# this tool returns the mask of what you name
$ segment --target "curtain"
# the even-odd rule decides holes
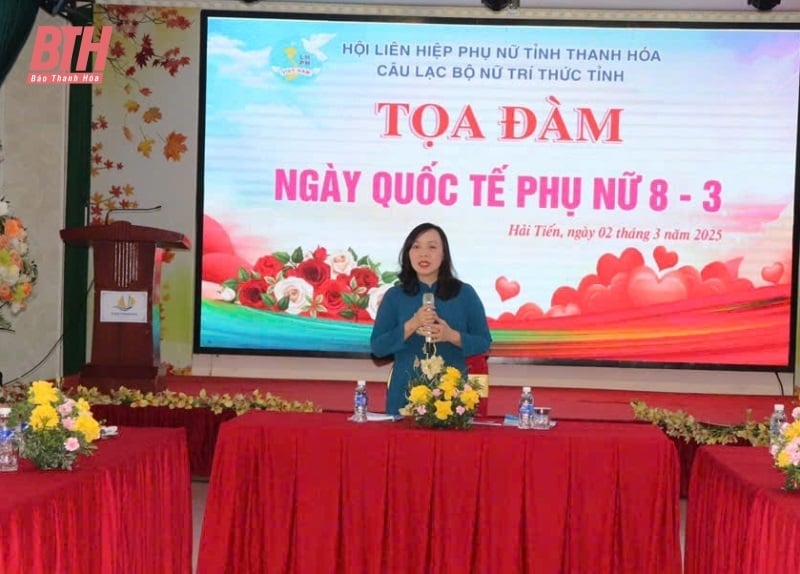
[[[13,66],[33,27],[39,7],[37,0],[0,0],[0,87]]]

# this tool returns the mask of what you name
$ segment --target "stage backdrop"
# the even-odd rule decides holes
[[[773,27],[456,20],[382,19],[210,12],[201,17],[199,221],[195,351],[213,353],[367,355],[371,325],[382,296],[396,278],[398,251],[407,232],[420,221],[434,221],[447,231],[459,277],[476,287],[489,314],[495,357],[555,363],[724,367],[784,370],[793,366],[792,335],[800,31]]]

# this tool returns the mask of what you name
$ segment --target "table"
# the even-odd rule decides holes
[[[93,456],[80,458],[72,471],[40,471],[27,460],[20,461],[20,471],[0,473],[0,570],[4,574],[156,574],[189,574],[192,570],[191,488],[185,432],[181,429],[139,428],[121,427],[118,437],[100,440]]]
[[[198,567],[199,574],[288,572],[397,573],[619,572],[668,574],[681,572],[679,532],[679,467],[675,448],[663,432],[651,424],[560,422],[552,431],[526,431],[500,426],[477,426],[467,432],[415,429],[409,421],[357,424],[346,421],[346,415],[250,412],[221,426],[213,464],[200,543]]]
[[[185,429],[188,443],[188,453],[191,476],[208,478],[210,475],[214,449],[219,427],[224,422],[237,416],[233,410],[226,410],[220,413],[215,413],[209,408],[196,408],[188,409],[150,406],[133,408],[128,405],[95,405],[91,407],[96,419],[107,421],[107,424],[121,426],[180,428]]]
[[[797,548],[800,537],[800,493],[783,492],[784,475],[772,466],[772,459],[766,447],[704,446],[698,449],[694,462],[689,491],[686,532],[686,572],[698,574],[716,573],[771,574],[778,572],[800,572],[800,553]]]

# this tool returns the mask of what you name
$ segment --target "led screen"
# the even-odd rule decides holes
[[[407,233],[421,221],[437,222],[447,232],[458,276],[478,289],[494,336],[490,354],[503,359],[569,364],[651,365],[778,369],[793,365],[795,204],[800,33],[792,28],[650,24],[382,19],[204,12],[201,84],[198,287],[195,347],[198,352],[368,357],[372,322],[384,292],[395,282],[400,248]]]

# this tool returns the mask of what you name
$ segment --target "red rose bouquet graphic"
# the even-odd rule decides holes
[[[369,321],[373,319],[385,291],[395,283],[398,275],[394,272],[381,272],[380,265],[367,256],[359,257],[352,248],[329,252],[325,247],[318,247],[311,252],[298,246],[293,252],[278,251],[259,257],[251,269],[240,267],[237,277],[224,279],[220,293],[221,299],[255,309],[276,312],[283,312],[295,315],[338,320]]]

